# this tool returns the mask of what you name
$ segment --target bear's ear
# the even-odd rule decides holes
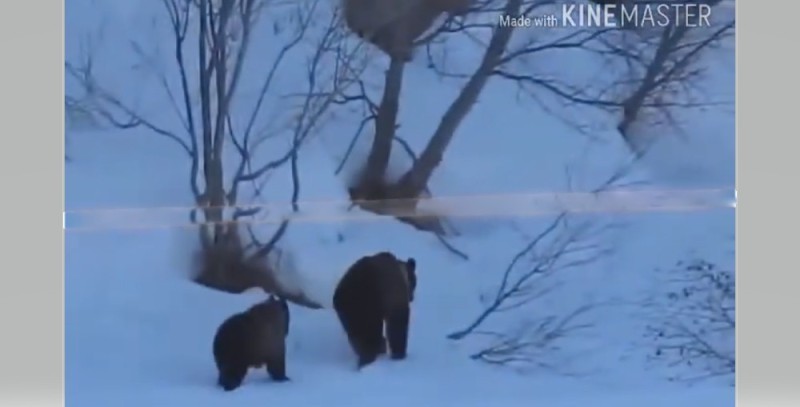
[[[405,268],[407,275],[409,286],[409,302],[413,302],[414,300],[417,283],[416,270],[416,262],[414,258],[408,258],[405,263]]]
[[[416,269],[416,260],[413,258],[408,258],[406,262],[406,266],[407,270],[411,273],[414,273]]]

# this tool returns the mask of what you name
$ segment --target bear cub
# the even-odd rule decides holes
[[[351,346],[358,358],[358,369],[374,362],[380,354],[387,353],[387,342],[391,360],[401,360],[406,358],[410,313],[410,305],[413,300],[417,283],[415,258],[400,260],[390,252],[381,252],[374,255],[362,257],[349,268],[339,282],[334,292],[333,305]]]
[[[274,381],[281,382],[289,380],[286,374],[286,345],[285,340],[289,330],[289,309],[286,300],[271,295],[267,300],[254,305],[247,310],[229,317],[219,326],[213,341],[213,354],[219,374],[217,384],[226,391],[232,391],[241,385],[249,368],[259,368],[265,366],[268,374]]]

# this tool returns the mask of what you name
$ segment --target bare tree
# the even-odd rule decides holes
[[[646,336],[654,341],[655,349],[652,355],[654,359],[673,367],[690,367],[691,374],[680,372],[670,379],[684,381],[695,381],[718,377],[732,378],[735,374],[735,279],[734,272],[704,260],[699,259],[686,262],[678,262],[675,267],[668,270],[669,275],[666,282],[667,294],[659,297],[647,304],[647,309],[653,312],[653,322],[647,327]]]
[[[298,66],[289,66],[287,55],[293,52],[303,52],[312,27],[320,20],[319,0],[285,3],[259,0],[162,0],[172,38],[167,52],[172,70],[166,71],[156,63],[161,55],[136,41],[131,41],[131,47],[161,86],[166,104],[175,114],[180,125],[176,127],[143,115],[127,101],[125,95],[116,94],[94,75],[95,56],[90,52],[79,60],[66,62],[67,76],[76,82],[84,93],[80,100],[91,100],[93,113],[119,130],[142,128],[174,142],[186,155],[190,162],[188,185],[203,218],[198,220],[198,211],[190,211],[191,220],[198,223],[203,266],[194,281],[226,292],[241,292],[254,286],[284,296],[303,305],[315,306],[302,292],[286,292],[261,260],[272,252],[289,223],[284,220],[266,244],[261,244],[251,228],[250,235],[258,247],[247,254],[238,224],[260,210],[237,206],[242,185],[252,185],[256,199],[261,193],[258,181],[285,164],[292,165],[294,188],[291,200],[296,211],[300,187],[296,173],[299,148],[323,125],[327,111],[336,96],[359,76],[361,69],[341,45],[342,34],[338,27],[338,16],[334,13],[327,18],[307,66],[307,88],[295,95],[276,95],[273,89],[276,73],[283,68],[296,71]],[[253,52],[254,41],[265,37],[264,30],[257,30],[264,16],[275,19],[270,43],[283,43],[276,57],[267,64]],[[287,134],[292,140],[289,150],[270,162],[255,162],[256,150],[268,139]],[[243,76],[253,70],[261,72],[262,78],[253,102],[248,104],[240,93]],[[273,105],[286,107],[287,111],[279,111],[267,101],[269,96],[283,98]],[[235,159],[228,158],[226,146],[232,146],[238,155]],[[227,183],[225,172],[232,168],[234,172]],[[232,214],[224,211],[225,207],[236,207]],[[278,128],[269,125],[282,122]]]
[[[448,19],[420,41],[427,49],[431,68],[444,77],[465,81],[461,92],[449,106],[425,147],[408,171],[397,180],[386,180],[386,171],[396,133],[400,91],[403,84],[404,60],[392,60],[386,73],[382,97],[378,103],[362,95],[352,96],[349,101],[359,100],[368,106],[368,116],[359,127],[359,134],[368,122],[374,122],[372,146],[361,174],[350,188],[351,199],[364,208],[379,213],[391,214],[421,229],[443,234],[447,230],[439,220],[422,217],[403,217],[397,213],[413,213],[419,197],[429,194],[427,186],[459,127],[490,79],[496,77],[512,81],[550,112],[542,95],[553,96],[561,107],[581,106],[619,115],[618,129],[624,139],[639,156],[646,147],[633,127],[655,111],[670,120],[675,109],[708,106],[717,102],[702,99],[701,80],[707,72],[702,59],[710,49],[732,34],[735,23],[734,16],[718,19],[712,27],[690,27],[671,25],[656,29],[657,35],[647,35],[627,29],[578,27],[573,29],[535,30],[532,35],[510,42],[516,31],[515,26],[498,24],[501,16],[528,16],[559,4],[555,0],[486,0],[476,2],[466,16]],[[478,66],[471,73],[455,72],[442,68],[430,55],[439,38],[457,34],[478,40],[487,30],[491,33]],[[566,51],[593,57],[600,63],[597,74],[580,80],[536,72],[529,62],[556,52],[563,56]]]
[[[374,122],[374,137],[366,163],[350,190],[351,199],[366,209],[380,213],[406,212],[413,211],[416,200],[426,190],[428,174],[432,172],[431,163],[435,161],[434,168],[442,158],[436,152],[446,147],[459,124],[467,114],[491,75],[491,71],[504,51],[510,39],[513,28],[509,26],[496,29],[481,63],[459,97],[454,102],[432,140],[433,147],[426,149],[415,162],[414,168],[395,185],[388,185],[385,178],[397,126],[400,93],[402,86],[405,61],[399,58],[391,59],[385,77],[382,99],[376,105],[363,94],[349,99],[358,100],[369,104],[370,114],[367,120]],[[435,231],[440,234],[444,233],[443,226],[438,222],[423,218],[418,217],[398,217],[402,220],[422,229]],[[418,41],[418,45],[429,44],[439,35],[454,31],[451,26],[457,18],[451,17],[431,33]],[[522,6],[523,0],[510,0],[503,10],[506,14],[516,15]],[[490,1],[483,4],[477,4],[467,15],[477,13],[481,10],[488,10]]]
[[[543,0],[527,2],[520,0],[508,0],[500,14],[494,16],[496,25],[480,62],[468,79],[459,94],[446,111],[426,146],[415,163],[400,179],[397,184],[397,188],[402,196],[408,198],[417,197],[426,187],[434,171],[442,161],[444,154],[460,125],[470,112],[481,93],[497,68],[507,61],[516,58],[517,51],[513,51],[509,54],[509,46],[515,26],[497,24],[502,16],[509,16],[528,15],[541,7],[553,4],[553,1]],[[492,3],[488,1],[483,7],[490,7]]]
[[[630,76],[635,86],[626,92],[620,101],[622,116],[619,120],[617,128],[625,141],[635,154],[643,155],[654,140],[634,130],[639,121],[645,120],[651,116],[661,116],[664,122],[677,126],[673,111],[677,108],[698,108],[720,102],[706,99],[703,94],[705,90],[699,86],[707,73],[707,68],[703,66],[702,59],[710,49],[733,35],[735,24],[735,19],[732,13],[728,18],[724,18],[711,27],[693,27],[668,25],[651,37],[645,37],[639,42],[628,43],[627,47],[615,46],[608,42],[610,52],[633,59],[628,62]],[[709,3],[717,4],[718,0]]]
[[[404,61],[398,59],[392,60],[386,73],[382,97],[379,103],[370,100],[364,93],[351,97],[347,101],[361,101],[368,105],[369,114],[365,121],[374,121],[374,135],[372,145],[361,175],[350,188],[351,198],[364,208],[380,213],[413,212],[417,199],[423,194],[430,194],[427,183],[438,166],[460,125],[471,110],[491,77],[505,74],[500,68],[518,59],[551,50],[583,47],[589,40],[600,35],[583,31],[543,44],[531,41],[509,49],[509,44],[515,29],[513,25],[498,24],[502,16],[527,16],[543,8],[554,5],[557,1],[547,0],[487,0],[476,2],[465,17],[453,17],[446,20],[428,35],[418,41],[418,46],[425,46],[428,52],[430,66],[442,76],[466,81],[460,93],[448,108],[423,151],[415,159],[411,168],[393,184],[386,181],[386,171],[397,126],[396,121],[403,75]],[[481,37],[488,30],[488,44],[482,45],[484,52],[480,62],[473,72],[467,74],[449,72],[437,66],[430,57],[430,50],[439,37],[460,34],[473,38]],[[423,230],[431,230],[440,234],[446,231],[439,221],[417,217],[401,219]],[[359,128],[359,135],[363,127],[363,123]]]
[[[617,130],[637,157],[645,154],[654,138],[642,130],[655,125],[678,127],[677,112],[688,109],[695,109],[724,104],[732,104],[731,100],[714,100],[708,97],[708,89],[703,87],[704,80],[709,77],[708,59],[712,51],[734,35],[735,15],[728,9],[719,9],[708,25],[685,25],[676,20],[661,27],[639,27],[631,23],[627,29],[596,29],[586,38],[586,30],[572,35],[585,36],[578,47],[573,47],[600,57],[597,71],[590,83],[566,83],[557,77],[529,73],[528,67],[518,64],[516,68],[508,64],[497,71],[499,76],[517,83],[524,91],[533,96],[544,90],[567,107],[589,107],[608,112],[618,118]],[[713,7],[719,4],[719,0],[696,0],[695,3]],[[669,0],[656,2],[632,0],[628,3],[654,4],[669,4]]]

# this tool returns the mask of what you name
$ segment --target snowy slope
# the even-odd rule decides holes
[[[446,336],[469,325],[485,306],[480,299],[494,291],[507,264],[553,217],[454,219],[463,234],[450,242],[469,256],[469,261],[455,256],[433,237],[387,219],[350,221],[339,219],[292,224],[282,242],[291,252],[302,282],[319,302],[328,305],[339,275],[360,256],[385,249],[418,259],[420,280],[411,331],[409,360],[398,363],[381,360],[359,373],[353,370],[353,357],[332,309],[309,310],[293,306],[288,365],[290,384],[271,384],[263,371],[252,370],[243,388],[227,394],[215,387],[216,372],[211,354],[211,340],[217,326],[228,316],[263,298],[262,292],[229,295],[188,283],[186,276],[190,229],[178,227],[66,230],[66,396],[68,405],[86,407],[164,405],[224,406],[275,403],[285,406],[326,405],[360,405],[527,406],[732,406],[735,393],[726,383],[704,382],[691,387],[666,381],[666,371],[645,361],[652,350],[641,339],[645,321],[640,318],[638,301],[659,291],[653,269],[670,265],[694,251],[729,262],[734,213],[726,207],[690,212],[585,215],[580,218],[614,226],[599,239],[615,252],[595,263],[556,275],[557,291],[516,314],[487,319],[487,328],[501,329],[523,318],[563,314],[590,302],[613,303],[596,309],[585,317],[593,327],[569,337],[541,355],[541,363],[559,367],[521,373],[469,360],[484,343],[479,340],[451,341]],[[587,139],[525,101],[518,102],[510,85],[493,81],[463,125],[431,187],[442,196],[565,190],[564,167],[574,167],[573,188],[587,191],[609,176],[625,158],[625,146],[610,132],[599,131],[600,142],[587,147]],[[184,156],[169,142],[140,130],[125,133],[97,130],[70,134],[69,147],[73,162],[66,166],[66,209],[140,208],[109,215],[128,226],[147,221],[185,223],[185,211],[158,209],[190,205]],[[658,186],[732,186],[732,115],[722,112],[704,116],[705,131],[722,138],[665,148],[635,174]],[[69,3],[66,23],[77,32],[97,25],[105,12],[105,47],[104,74],[113,79],[115,70],[128,72],[132,57],[114,43],[148,22],[153,10],[124,3],[86,1]],[[415,148],[420,149],[457,89],[453,84],[442,84],[419,62],[408,67],[399,132]],[[302,150],[300,164],[303,200],[343,200],[346,171],[339,176],[333,174],[355,125],[346,123],[328,128]],[[273,174],[265,193],[280,202],[289,197],[288,167]],[[113,83],[120,92],[137,88],[147,100],[149,87],[123,80]],[[156,103],[142,103],[143,108],[164,121],[169,117]],[[68,30],[67,55],[78,50],[79,38]],[[685,156],[686,151],[708,158],[699,174],[697,156]],[[719,75],[723,91],[733,73]],[[398,150],[396,168],[408,163]],[[269,224],[257,228],[267,234],[272,230]],[[725,148],[698,147],[720,144]],[[695,169],[687,179],[686,168]]]
[[[386,394],[399,405],[415,402],[448,405],[528,405],[539,402],[565,406],[586,401],[598,405],[664,405],[729,406],[734,396],[730,387],[711,385],[683,389],[665,382],[643,364],[645,349],[631,350],[641,325],[632,318],[636,307],[601,309],[592,316],[599,328],[566,341],[562,354],[546,355],[549,363],[579,357],[565,368],[588,373],[575,379],[544,370],[526,376],[482,365],[467,358],[473,348],[448,343],[446,335],[467,325],[481,309],[478,297],[495,285],[500,271],[526,241],[508,228],[499,228],[480,239],[468,237],[453,243],[473,257],[467,262],[452,255],[432,238],[395,222],[378,221],[346,224],[293,224],[285,242],[303,250],[296,263],[318,299],[329,299],[338,276],[360,255],[386,249],[418,258],[420,281],[410,342],[411,354],[405,363],[380,362],[360,373],[353,372],[351,353],[332,310],[311,311],[292,306],[293,328],[290,337],[289,373],[293,381],[284,387],[271,384],[263,372],[252,372],[242,390],[226,395],[214,387],[215,371],[209,345],[215,329],[223,319],[264,297],[258,292],[237,296],[215,292],[186,282],[174,249],[189,232],[178,229],[81,231],[67,232],[66,309],[67,400],[74,405],[89,406],[175,403],[208,406],[225,405],[240,400],[243,406],[272,401],[297,406],[335,401],[337,405],[385,401]],[[682,255],[687,242],[699,242],[720,234],[709,227],[709,214],[649,214],[619,235],[620,253],[601,266],[564,275],[564,289],[527,312],[568,310],[588,298],[633,298],[645,292],[650,268]],[[535,233],[542,221],[518,219],[517,229]],[[103,176],[88,170],[72,179],[91,185]],[[731,225],[730,213],[713,214],[718,228]],[[170,182],[167,176],[151,188],[156,194]],[[681,224],[680,233],[665,234],[668,225]],[[140,189],[132,195],[148,196],[150,191]],[[113,184],[95,191],[113,192]],[[137,161],[129,155],[132,168]]]

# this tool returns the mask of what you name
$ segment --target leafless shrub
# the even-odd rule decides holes
[[[581,319],[592,309],[592,305],[581,306],[566,315],[544,315],[519,321],[514,329],[497,331],[489,330],[483,327],[490,318],[518,310],[533,309],[537,301],[553,293],[559,285],[557,277],[567,270],[588,265],[611,252],[594,241],[606,228],[597,226],[596,222],[584,221],[573,225],[567,213],[559,216],[517,253],[505,269],[495,293],[483,311],[465,328],[447,335],[450,340],[461,340],[471,336],[489,337],[489,345],[471,355],[473,359],[495,364],[506,364],[517,368],[540,367],[555,367],[547,363],[550,352],[559,347],[560,341],[571,334],[589,328],[591,324]]]
[[[450,340],[461,340],[471,336],[481,336],[489,339],[488,345],[473,354],[472,359],[494,364],[501,364],[520,369],[527,369],[532,367],[556,369],[556,365],[548,362],[566,337],[593,326],[585,317],[596,305],[583,305],[564,315],[543,315],[534,310],[537,302],[554,293],[559,285],[557,278],[567,270],[589,265],[611,252],[595,241],[606,228],[590,221],[582,221],[572,225],[569,213],[560,215],[516,254],[504,271],[498,287],[484,310],[465,328],[447,335]],[[497,331],[484,328],[488,319],[507,315],[516,310],[539,316],[524,319],[515,323],[516,327]]]
[[[519,252],[514,257],[503,272],[501,280],[494,296],[489,305],[467,328],[449,335],[449,339],[462,339],[471,333],[493,314],[518,308],[528,304],[542,297],[553,289],[550,282],[552,276],[561,271],[589,264],[608,254],[610,250],[602,248],[597,242],[592,242],[605,228],[598,228],[595,222],[583,221],[573,226],[569,220],[571,215],[564,213],[557,217]]]
[[[213,257],[217,251],[214,246],[241,245],[235,256],[266,257],[271,253],[288,226],[288,220],[282,223],[262,245],[252,229],[250,235],[257,248],[244,255],[251,245],[242,245],[237,220],[258,213],[258,208],[249,209],[238,206],[241,186],[252,184],[255,200],[261,196],[261,183],[270,173],[286,164],[291,165],[293,181],[292,206],[296,211],[300,188],[297,172],[299,151],[304,142],[323,125],[332,100],[359,76],[363,68],[341,44],[343,36],[338,27],[338,17],[335,13],[320,19],[319,0],[284,3],[265,0],[162,0],[172,39],[166,50],[132,41],[118,46],[129,46],[147,72],[160,84],[165,105],[173,112],[177,126],[143,114],[130,100],[132,95],[117,94],[94,73],[98,60],[92,48],[75,60],[66,61],[67,78],[78,85],[83,95],[71,95],[72,99],[84,101],[94,115],[118,130],[143,129],[172,141],[185,153],[190,162],[188,185],[199,210],[192,210],[189,215],[191,220],[198,223],[201,250]],[[280,95],[274,86],[276,73],[283,68],[296,73],[298,66],[286,57],[293,52],[304,52],[312,29],[320,28],[319,21],[326,22],[312,46],[312,55],[306,66],[307,88],[292,95]],[[276,159],[266,162],[254,162],[257,148],[276,136],[291,137],[290,148]],[[264,72],[255,96],[245,99],[240,90],[243,74],[252,70]],[[209,275],[197,276],[197,281],[225,291],[238,292],[249,287],[224,282],[229,273],[213,278]],[[268,62],[252,53],[259,39],[282,43],[275,58]],[[230,166],[225,146],[232,146],[238,154],[232,177],[226,181],[225,172]],[[256,31],[265,17],[274,19],[273,36],[264,38],[263,31]],[[267,103],[268,96],[279,99],[279,103]],[[229,206],[237,207],[231,214],[223,210]],[[261,287],[267,290],[282,291],[280,287]],[[170,70],[160,64],[165,57]],[[252,278],[233,278],[239,281],[248,281]]]
[[[553,315],[520,321],[515,328],[502,333],[498,332],[475,331],[474,335],[482,335],[491,338],[490,345],[472,354],[471,359],[524,371],[534,369],[542,369],[564,373],[570,373],[557,363],[553,362],[553,356],[562,350],[562,341],[580,332],[594,327],[593,323],[586,321],[584,317],[594,309],[591,305],[578,307],[568,314],[560,316]]]
[[[583,304],[563,314],[545,314],[536,308],[538,302],[557,293],[560,285],[559,277],[569,270],[588,266],[613,253],[613,249],[602,242],[603,238],[616,225],[594,219],[580,219],[578,215],[566,211],[557,216],[519,251],[513,257],[502,273],[498,286],[484,308],[471,323],[464,328],[448,335],[448,339],[459,341],[471,336],[489,338],[489,344],[471,355],[472,359],[519,369],[542,368],[569,374],[551,361],[566,339],[593,327],[593,323],[587,319],[590,313],[605,304],[595,303]],[[630,164],[621,167],[591,192],[601,194],[625,185],[623,181],[631,168]],[[529,316],[517,321],[514,327],[498,330],[486,329],[487,321],[492,318],[501,318],[517,311]],[[572,185],[572,174],[567,170],[568,186]]]
[[[302,287],[294,279],[298,276],[297,271],[293,263],[284,261],[284,251],[277,247],[266,259],[247,255],[240,242],[233,238],[229,238],[223,242],[199,249],[193,254],[192,269],[197,275],[196,282],[202,285],[219,290],[232,293],[240,293],[250,288],[258,288],[267,293],[275,294],[298,305],[313,309],[323,308],[320,304],[307,296]]]
[[[692,382],[717,377],[725,377],[732,378],[735,373],[735,281],[734,272],[704,260],[697,259],[686,262],[682,261],[668,271],[667,294],[648,303],[650,309],[655,311],[655,321],[647,327],[646,336],[655,342],[655,349],[651,355],[653,359],[665,363],[670,367],[689,367],[692,373],[678,373],[671,377],[672,380]]]

